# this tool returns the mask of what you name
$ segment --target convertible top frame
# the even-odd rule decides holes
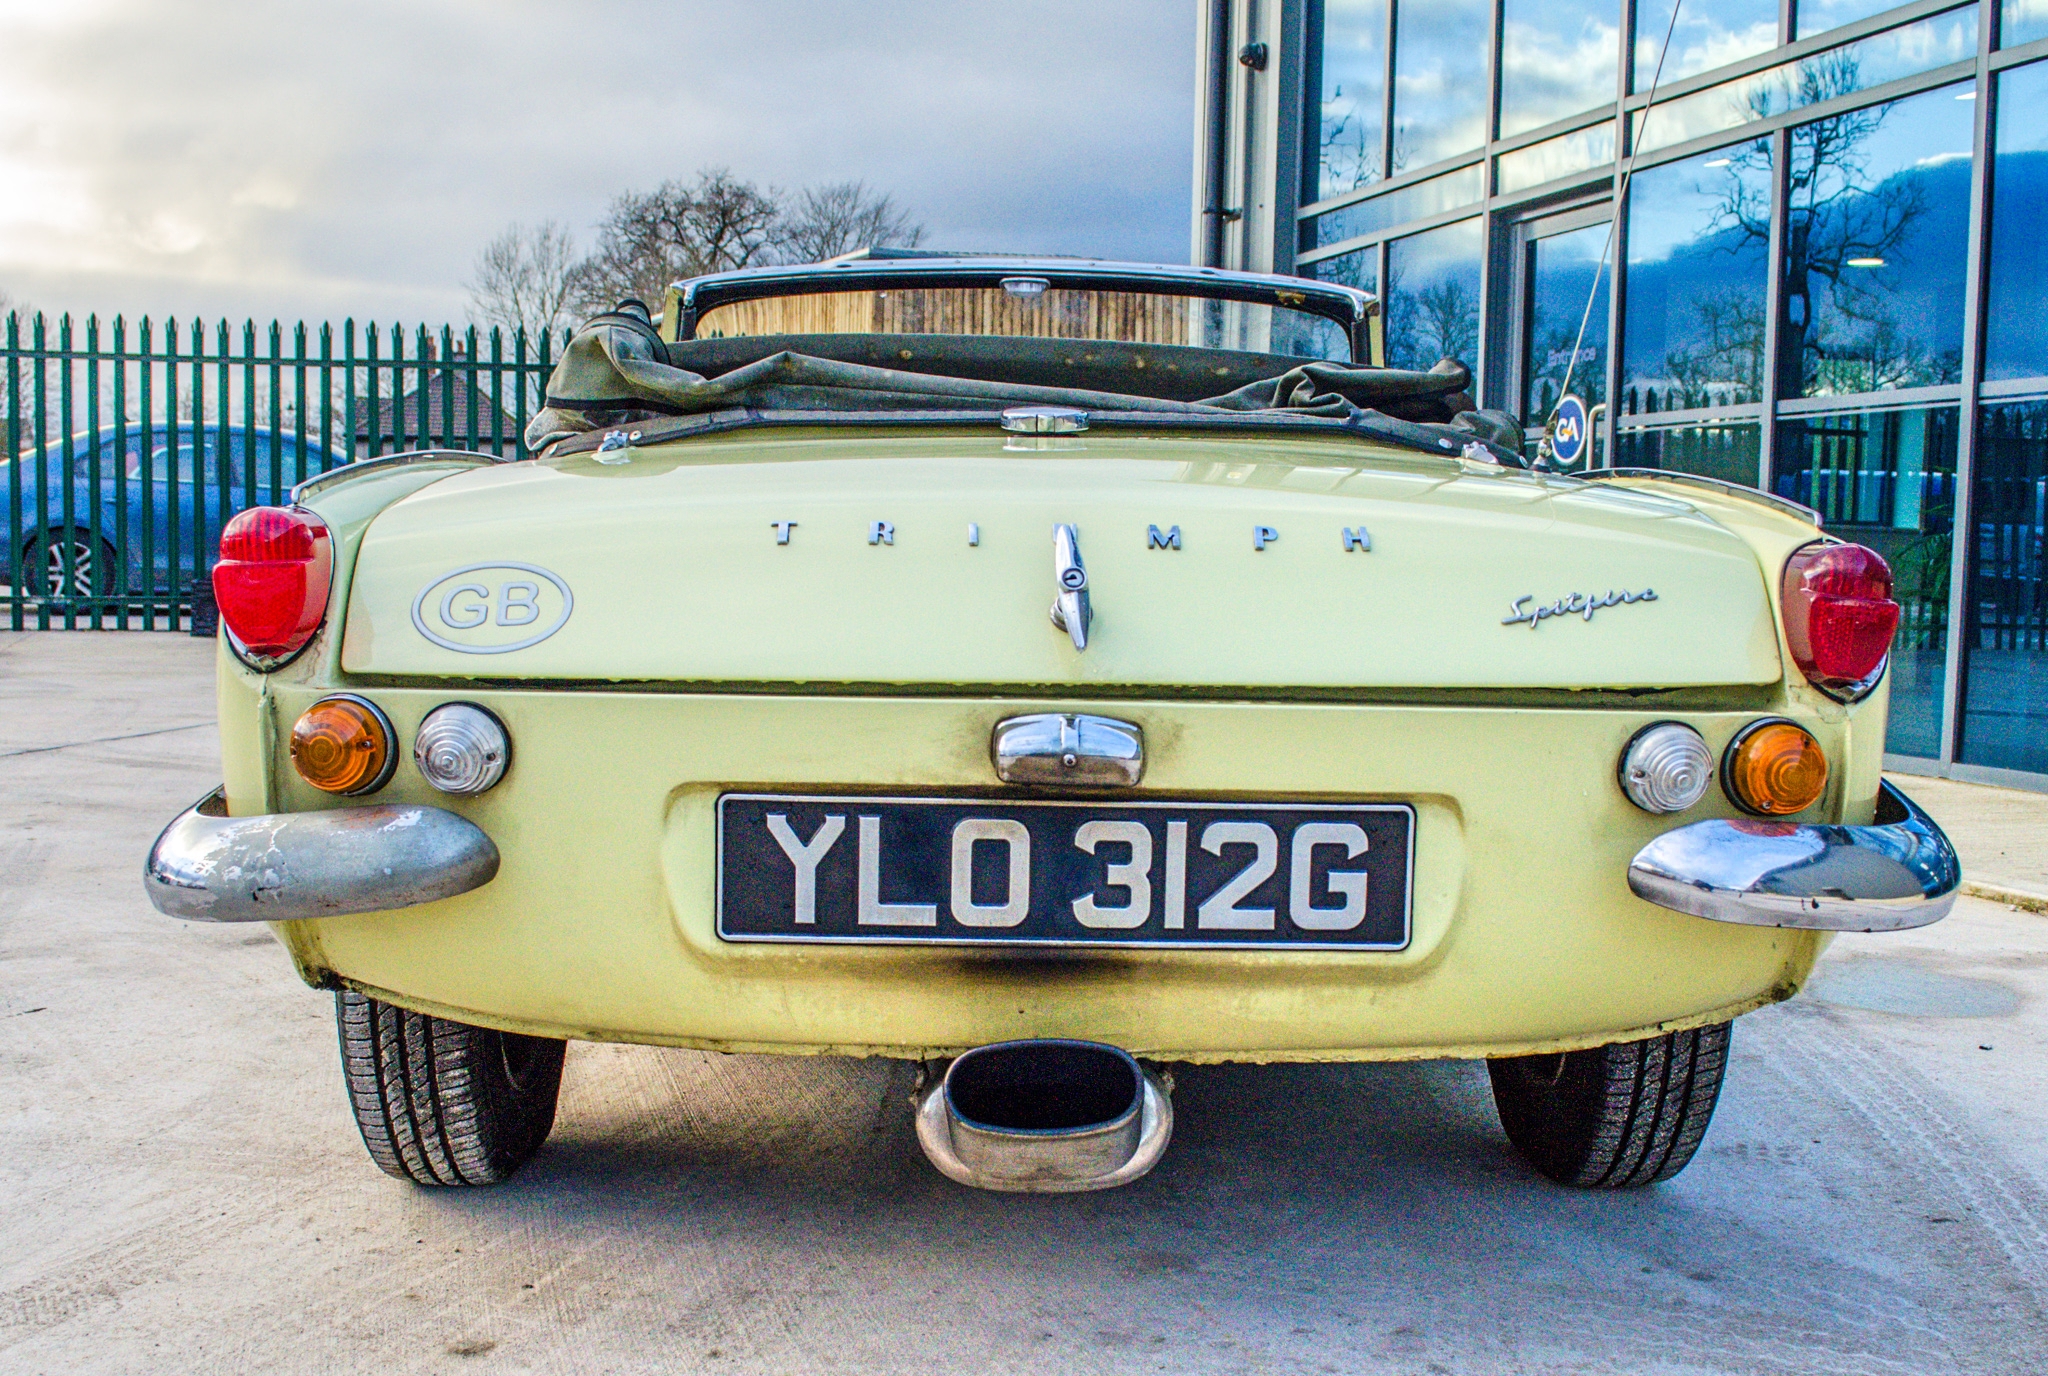
[[[1383,367],[1378,328],[1379,301],[1372,293],[1343,285],[1300,278],[1208,268],[1167,266],[1071,258],[961,256],[900,250],[867,250],[819,264],[746,269],[683,280],[671,285],[665,309],[664,336],[670,343],[694,338],[698,322],[712,309],[739,301],[831,291],[889,290],[913,286],[941,288],[997,288],[1004,278],[1033,277],[1067,288],[1167,294],[1252,303],[1300,311],[1330,319],[1345,329],[1354,361]]]

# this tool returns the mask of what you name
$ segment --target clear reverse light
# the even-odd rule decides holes
[[[442,706],[427,715],[416,734],[413,753],[416,766],[428,783],[443,792],[460,795],[477,795],[489,790],[502,779],[509,761],[509,739],[502,724],[490,713],[471,704],[457,703]]]
[[[1701,800],[1711,783],[1715,772],[1713,755],[1698,732],[1681,723],[1665,722],[1642,729],[1631,739],[1621,759],[1619,773],[1621,788],[1633,803],[1647,812],[1660,815],[1684,811]]]

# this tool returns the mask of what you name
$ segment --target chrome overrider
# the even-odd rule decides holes
[[[1690,824],[1658,837],[1640,850],[1628,868],[1629,887],[1640,897],[1668,909],[1718,921],[1756,926],[1867,932],[1902,930],[1936,923],[1952,909],[1961,880],[1960,864],[1952,844],[1934,821],[1888,781],[1881,784],[1874,824],[1866,826],[1796,824],[1756,819],[1718,819]]]
[[[170,823],[155,841],[145,864],[144,885],[151,902],[161,913],[182,919],[217,922],[281,921],[400,909],[457,895],[486,885],[499,871],[500,855],[492,840],[473,823],[446,810],[424,805],[382,804],[291,814],[229,817],[222,788],[217,788]]]

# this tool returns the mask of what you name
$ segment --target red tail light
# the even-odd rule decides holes
[[[332,547],[328,528],[317,516],[300,508],[252,507],[231,518],[221,533],[219,560],[211,574],[221,620],[246,658],[263,670],[275,669],[309,643],[325,615],[332,573]]]
[[[1875,552],[1860,545],[1816,543],[1798,549],[1785,565],[1781,593],[1788,642],[1795,662],[1809,682],[1840,701],[1854,701],[1869,693],[1881,675],[1900,616],[1900,605],[1892,598],[1893,578],[1887,563]]]

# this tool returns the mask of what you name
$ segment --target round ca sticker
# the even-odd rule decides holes
[[[573,609],[573,596],[567,583],[553,572],[532,564],[505,562],[468,565],[448,572],[423,588],[412,605],[412,622],[421,635],[436,645],[465,654],[502,654],[528,648],[548,638],[565,624]]]
[[[1585,405],[1578,396],[1567,394],[1557,405],[1554,415],[1551,440],[1553,453],[1558,462],[1569,465],[1576,462],[1585,451],[1588,438],[1588,415]]]

